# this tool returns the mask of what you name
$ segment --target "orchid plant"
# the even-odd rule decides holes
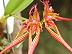
[[[53,7],[48,4],[49,2],[49,0],[42,0],[44,1],[40,0],[43,4],[44,6],[43,14],[43,18],[41,22],[40,19],[40,17],[37,7],[38,4],[35,5],[30,9],[29,14],[29,18],[27,19],[25,19],[22,17],[20,17],[19,18],[23,18],[22,20],[23,20],[22,23],[20,31],[19,31],[14,39],[11,43],[12,44],[10,44],[3,49],[0,53],[1,54],[5,53],[6,51],[11,49],[15,46],[22,42],[26,39],[28,38],[29,42],[28,40],[28,54],[33,54],[36,47],[38,43],[40,38],[40,34],[43,30],[43,24],[44,26],[48,32],[57,42],[61,44],[71,52],[72,52],[72,48],[67,44],[61,36],[61,35],[55,23],[54,24],[54,20],[57,21],[72,21],[72,19],[60,17],[59,14],[55,13],[54,12],[53,8],[51,8]],[[18,16],[14,15],[12,15],[16,18],[18,18],[18,17]]]

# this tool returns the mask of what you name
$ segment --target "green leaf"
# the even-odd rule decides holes
[[[32,0],[10,0],[7,5],[5,9],[4,15],[16,14],[17,13],[23,10],[34,1]]]

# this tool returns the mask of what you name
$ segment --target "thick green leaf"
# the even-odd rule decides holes
[[[13,14],[14,14],[23,10],[24,9],[34,1],[32,0],[10,0],[5,9],[5,11],[4,15]]]

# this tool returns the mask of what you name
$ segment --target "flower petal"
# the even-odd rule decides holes
[[[2,54],[6,51],[11,49],[13,47],[20,43],[27,38],[28,34],[29,33],[25,33],[25,34],[19,37],[13,41],[10,45],[6,46],[6,47],[2,52],[1,50],[0,54]]]
[[[14,39],[14,40],[23,35],[27,30],[23,28],[17,33],[17,34],[15,38]]]
[[[37,33],[36,34],[36,35],[31,44],[28,51],[28,54],[33,54],[34,51],[39,41],[40,35],[40,28]]]
[[[58,21],[68,21],[68,22],[72,21],[72,18],[67,18],[59,17],[55,19]]]
[[[31,47],[32,39],[32,27],[30,27],[29,36],[29,49]]]
[[[51,31],[53,30],[48,27],[46,27],[46,28],[53,38],[65,47],[70,51],[72,52],[72,48],[65,42],[61,36],[57,34],[53,31]]]

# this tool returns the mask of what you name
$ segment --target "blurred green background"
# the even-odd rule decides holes
[[[69,51],[64,47],[52,38],[44,27],[43,28],[43,32],[41,32],[40,40],[35,50],[34,54],[72,54],[70,51]],[[50,3],[54,10],[56,12],[60,14],[60,16],[65,17],[72,18],[72,0],[50,0]],[[67,43],[72,47],[72,22],[61,22],[63,21],[56,22],[55,20],[56,25],[57,25],[62,36]],[[34,0],[34,2],[27,8],[23,11],[21,13],[22,16],[28,18],[28,13],[30,9],[34,4],[38,3],[38,9],[40,16],[41,20],[42,18],[43,6],[41,2],[38,0]],[[23,54],[27,54],[28,48],[28,39],[24,42],[23,46],[22,51],[23,49]]]

